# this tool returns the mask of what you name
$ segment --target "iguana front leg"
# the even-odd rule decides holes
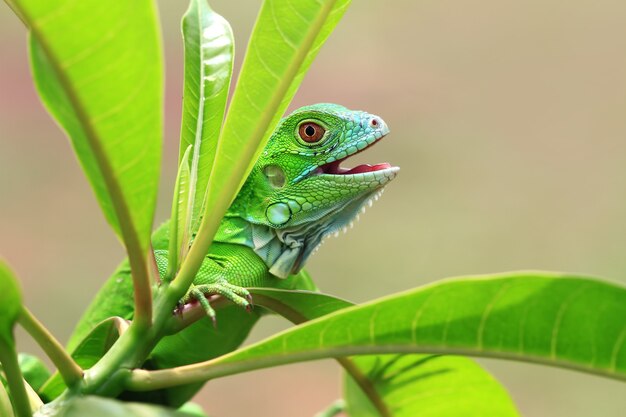
[[[180,304],[186,304],[194,300],[199,302],[209,317],[215,322],[216,313],[210,304],[210,296],[219,295],[239,306],[248,310],[252,308],[252,298],[245,286],[275,286],[281,280],[269,274],[267,267],[259,257],[247,247],[239,245],[215,243],[211,248],[200,268],[191,286],[185,296],[180,300]],[[167,270],[168,262],[168,252],[164,250],[155,250],[155,256],[159,272],[163,276]]]

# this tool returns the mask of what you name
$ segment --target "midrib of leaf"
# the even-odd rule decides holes
[[[246,151],[242,162],[237,165],[236,172],[241,174],[242,180],[238,180],[242,186],[246,174],[245,170],[260,144],[261,140],[267,136],[268,127],[275,115],[277,109],[283,101],[285,93],[288,90],[302,65],[302,64],[311,51],[310,49],[313,44],[337,0],[333,0],[325,3],[304,39],[303,46],[296,54],[296,57],[288,67],[285,75],[279,83],[279,86],[270,100],[267,107],[269,111],[264,112],[261,119],[253,133],[250,146],[245,147]],[[216,154],[220,154],[222,142],[221,135]],[[213,177],[216,163],[214,165],[211,174],[211,179]],[[229,188],[233,186],[234,181],[229,181]],[[235,189],[231,196],[231,200],[237,190]],[[238,178],[234,174],[231,178]],[[249,99],[250,104],[255,105]],[[242,169],[242,165],[246,167]]]
[[[189,233],[191,229],[193,221],[193,215],[196,211],[195,206],[196,189],[198,173],[198,168],[203,134],[204,116],[204,108],[205,86],[204,80],[205,74],[205,67],[204,62],[206,54],[202,41],[202,13],[199,9],[197,13],[198,43],[200,54],[199,64],[200,69],[198,103],[198,109],[196,117],[196,129],[194,137],[193,152],[191,171],[189,192],[188,211],[185,228],[185,233]],[[184,254],[181,255],[184,259]]]
[[[146,264],[145,254],[142,249],[120,186],[115,176],[104,151],[99,142],[97,134],[71,82],[62,69],[62,63],[57,60],[38,28],[35,21],[17,4],[11,2],[12,7],[26,24],[32,36],[45,54],[46,58],[54,72],[54,75],[63,87],[68,99],[71,104],[82,127],[95,160],[111,197],[111,203],[115,211],[124,243],[127,250],[131,267],[135,289],[135,318],[146,324],[151,323],[152,305],[151,296],[145,297],[136,295],[150,294],[150,278]]]
[[[257,357],[244,359],[230,358],[242,350],[204,363],[212,369],[202,372],[201,378],[196,374],[198,370],[192,365],[178,367],[176,371],[186,376],[180,380],[188,383],[228,376],[250,371],[302,362],[347,356],[377,354],[402,354],[407,353],[455,355],[511,360],[573,370],[626,382],[626,375],[606,369],[602,370],[562,360],[548,360],[544,357],[506,352],[482,351],[476,349],[422,345],[414,346],[403,344],[390,344],[386,345],[351,346],[327,348],[321,348],[278,354],[274,353],[268,357]],[[152,379],[159,379],[158,373],[167,371],[150,371]],[[160,385],[154,384],[149,389],[158,389]]]
[[[338,358],[337,361],[342,365],[344,369],[353,379],[362,391],[365,396],[369,399],[371,403],[381,415],[381,417],[393,417],[393,416],[383,399],[376,389],[371,379],[368,378],[354,362],[348,358]]]

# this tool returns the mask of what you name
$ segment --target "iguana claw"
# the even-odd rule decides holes
[[[246,309],[247,311],[251,311],[253,307],[252,297],[248,290],[242,287],[231,284],[225,280],[216,283],[208,284],[192,285],[187,293],[180,302],[185,304],[192,300],[197,300],[203,308],[208,316],[216,327],[216,312],[212,307],[207,297],[213,295],[221,295],[235,304]]]

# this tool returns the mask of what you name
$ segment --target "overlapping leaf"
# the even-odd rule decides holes
[[[471,359],[458,356],[451,356],[408,354],[393,354],[391,355],[367,355],[350,357],[354,364],[360,372],[360,383],[367,385],[368,389],[377,393],[378,406],[388,413],[382,414],[372,402],[372,396],[366,396],[363,388],[349,375],[345,375],[344,390],[348,416],[353,417],[382,417],[386,416],[401,417],[483,417],[487,416],[502,417],[518,417],[519,415],[509,395],[500,383]]]
[[[190,227],[195,229],[202,209],[208,181],[224,116],[233,68],[234,40],[230,25],[223,17],[213,11],[205,0],[191,0],[187,11],[183,18],[182,27],[185,55],[184,82],[184,96],[179,159],[181,162],[188,145],[192,147],[190,188],[192,192],[189,206],[193,210],[189,219]]]
[[[159,175],[162,133],[163,76],[160,41],[154,6],[150,0],[111,3],[92,0],[43,2],[34,0],[15,0],[11,3],[28,26],[31,34],[31,60],[36,86],[47,108],[69,135],[76,154],[94,190],[106,218],[129,249],[144,253],[148,250]]]
[[[361,354],[404,353],[435,353],[458,354],[519,360],[573,369],[626,381],[626,289],[620,286],[590,278],[540,272],[519,272],[482,277],[473,277],[449,280],[352,307],[325,316],[218,359],[199,365],[195,369],[202,378],[211,378],[243,371],[314,359]]]

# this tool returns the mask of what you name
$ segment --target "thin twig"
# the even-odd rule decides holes
[[[73,385],[82,379],[83,375],[83,371],[73,359],[65,350],[61,344],[45,327],[42,323],[37,320],[34,316],[27,308],[23,306],[18,322],[40,346],[56,366],[65,383],[68,387]]]

